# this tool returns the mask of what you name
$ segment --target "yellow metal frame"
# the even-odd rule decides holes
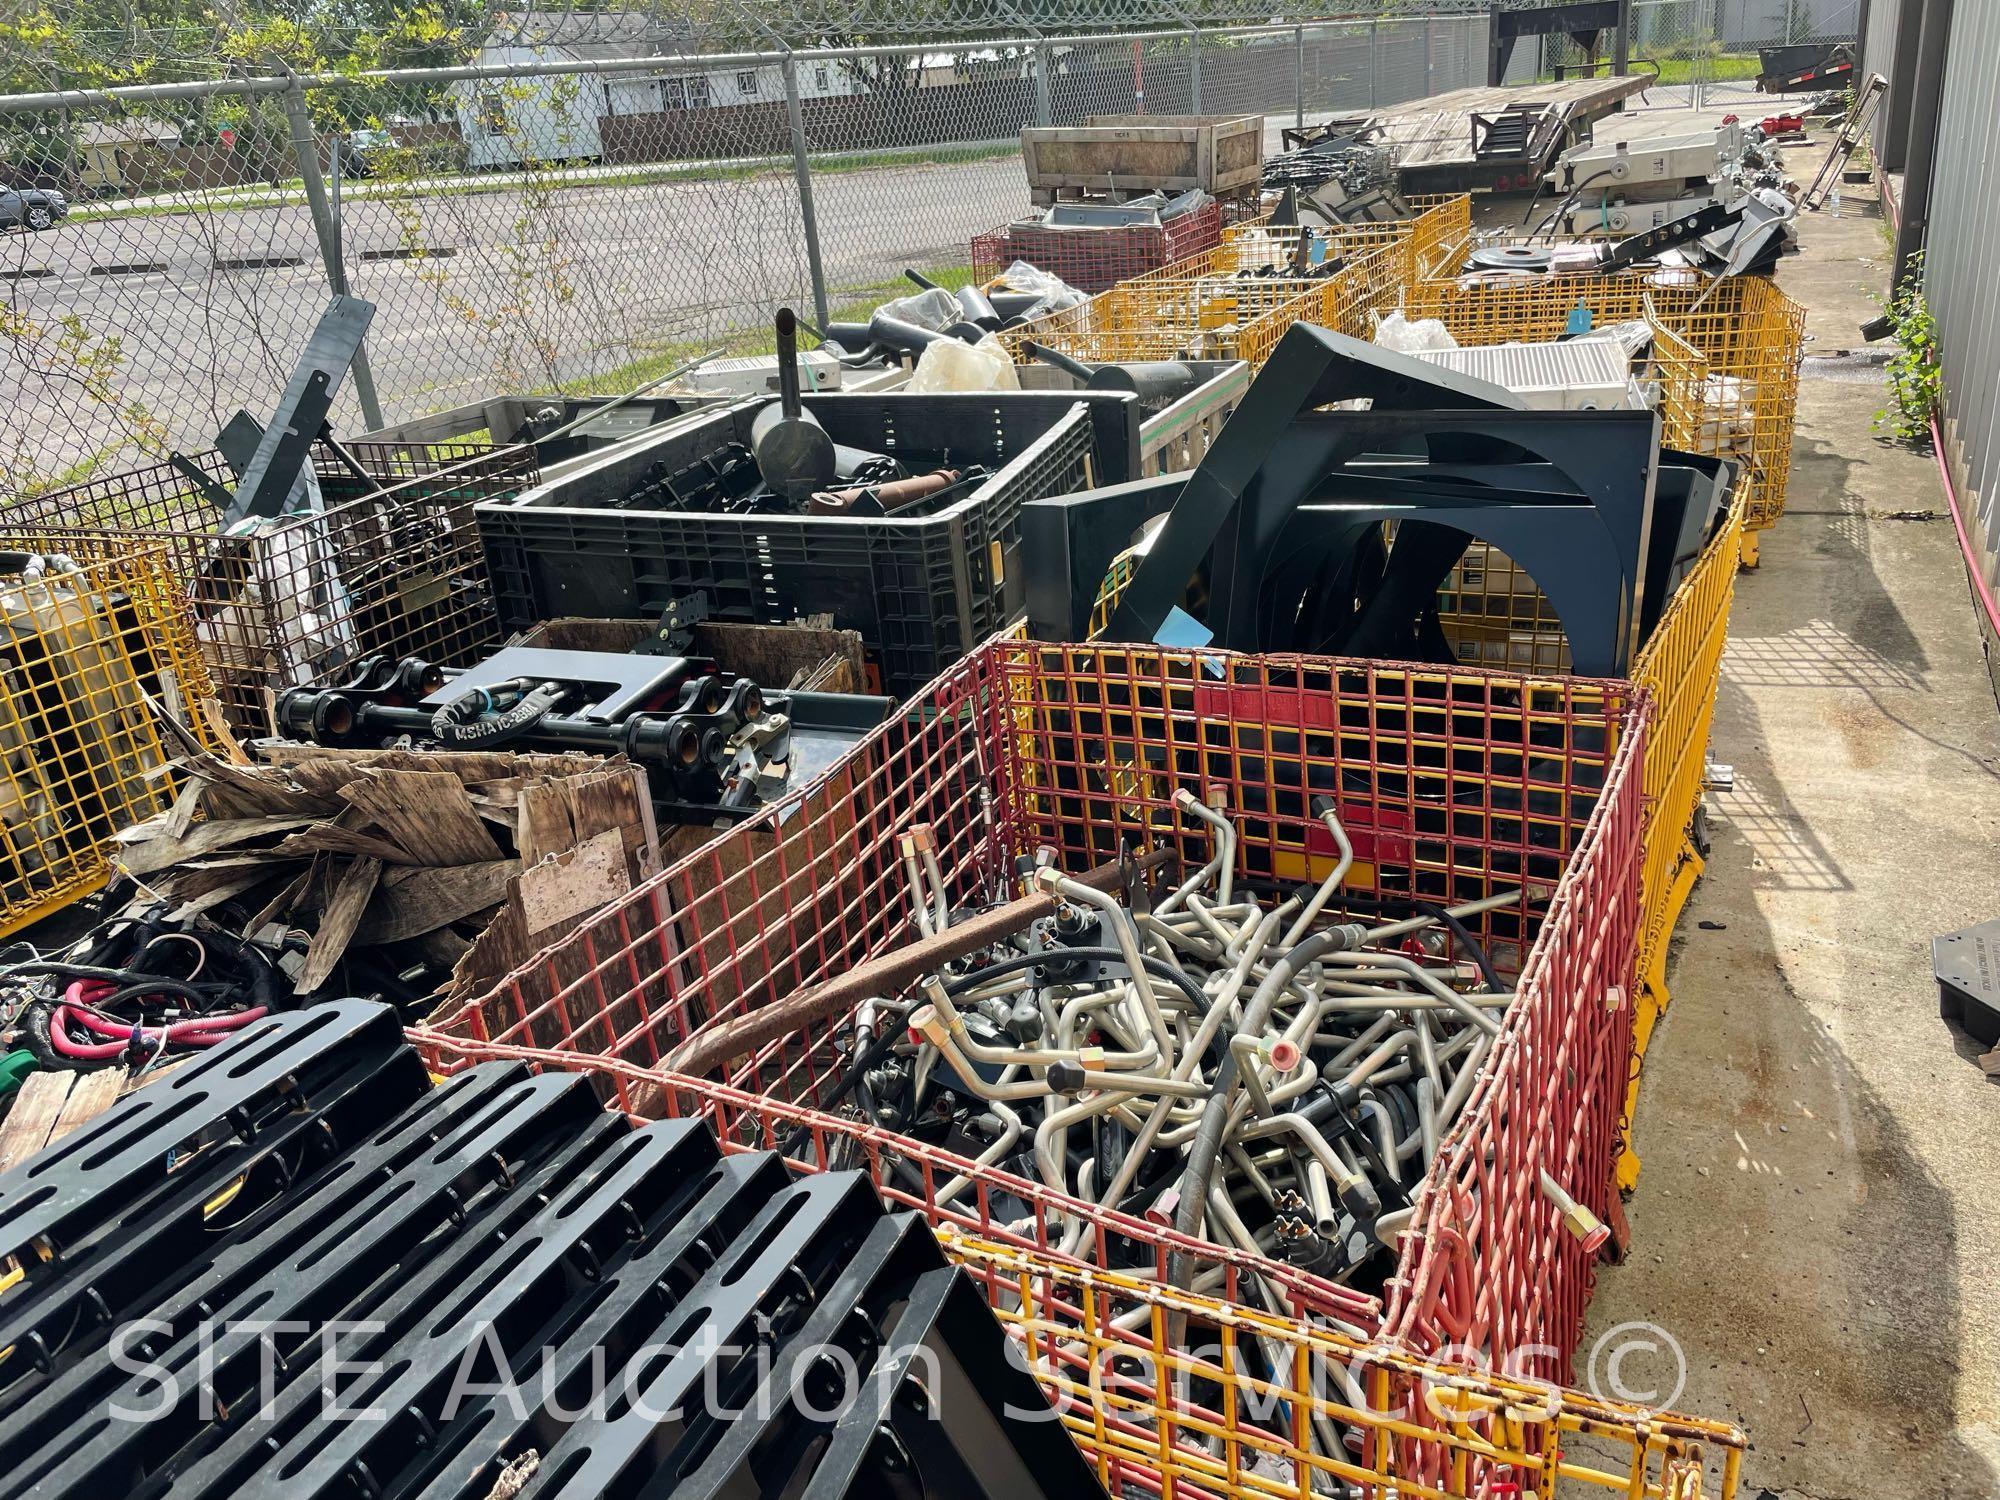
[[[1235,1304],[973,1238],[946,1226],[937,1231],[948,1255],[979,1284],[1108,1492],[1308,1500],[1337,1486],[1384,1500],[1462,1500],[1511,1492],[1551,1500],[1610,1492],[1634,1500],[1733,1500],[1747,1438],[1732,1425],[1649,1411],[1575,1391],[1422,1360],[1391,1343],[1366,1341],[1319,1323],[1266,1315]],[[1330,1425],[1359,1437],[1358,1449],[1314,1440]]]
[[[162,692],[179,698],[180,716],[203,742],[216,748],[216,732],[195,704],[214,695],[184,597],[162,548],[150,548],[92,562],[77,572],[0,580],[0,937],[19,931],[99,889],[109,877],[112,839],[124,828],[168,808],[176,791],[165,769],[175,756],[147,699]]]
[[[1748,505],[1740,489],[1718,529],[1662,615],[1633,666],[1631,679],[1652,691],[1656,711],[1649,733],[1645,780],[1647,807],[1641,913],[1640,992],[1634,1014],[1634,1045],[1623,1113],[1624,1147],[1618,1167],[1621,1188],[1635,1185],[1640,1164],[1630,1138],[1643,1057],[1657,1022],[1670,1000],[1664,969],[1673,929],[1704,864],[1693,835],[1703,793],[1706,758]],[[1441,590],[1440,615],[1445,632],[1465,664],[1524,670],[1569,670],[1560,624],[1532,580],[1502,553],[1474,548]]]
[[[1032,340],[1087,362],[1176,358],[1241,359],[1258,367],[1294,322],[1313,322],[1360,338],[1369,335],[1370,314],[1387,309],[1415,275],[1419,254],[1433,254],[1438,243],[1462,241],[1470,229],[1469,197],[1429,199],[1414,219],[1318,231],[1346,265],[1323,277],[1247,276],[1239,274],[1290,256],[1302,230],[1248,223],[1229,229],[1221,246],[1124,282],[1076,306],[1050,314],[997,335],[1017,364],[1032,361],[1024,346]]]
[[[1653,1032],[1670,999],[1666,979],[1666,960],[1674,927],[1704,864],[1695,840],[1695,823],[1705,789],[1705,768],[1741,546],[1746,533],[1748,502],[1740,497],[1661,617],[1634,667],[1634,679],[1652,690],[1656,712],[1650,729],[1645,779],[1648,807],[1642,894],[1638,997],[1634,1012],[1634,1041],[1623,1113],[1624,1149],[1618,1165],[1619,1186],[1630,1189],[1641,1167],[1631,1139],[1643,1058]]]
[[[1595,323],[1645,320],[1655,325],[1655,355],[1660,366],[1665,443],[1685,451],[1731,457],[1745,467],[1746,529],[1753,532],[1773,526],[1785,508],[1804,335],[1804,309],[1765,278],[1738,276],[1713,284],[1688,272],[1629,272],[1605,276],[1516,277],[1502,281],[1461,280],[1434,275],[1439,265],[1457,265],[1464,248],[1434,234],[1410,249],[1417,274],[1402,299],[1410,318],[1437,318],[1463,346],[1552,340],[1566,333],[1573,310],[1587,307]]]

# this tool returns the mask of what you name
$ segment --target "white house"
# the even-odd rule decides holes
[[[675,61],[658,69],[535,76],[459,83],[451,91],[472,167],[513,166],[528,160],[589,160],[603,155],[602,120],[611,117],[784,101],[783,73],[775,64],[749,68],[703,67],[695,56],[691,31],[645,14],[621,12],[526,13],[501,15],[473,61],[486,65],[528,65],[553,62],[608,62],[667,57]],[[798,67],[801,98],[842,96],[864,92],[864,86],[849,70],[832,64],[805,62]]]

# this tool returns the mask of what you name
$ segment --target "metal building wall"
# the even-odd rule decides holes
[[[1938,325],[1946,383],[1946,444],[1981,570],[1989,585],[2000,593],[2000,390],[2000,238],[2000,5],[1990,0],[1960,0],[1954,7],[1940,111],[1925,266],[1925,293]],[[1893,24],[1897,0],[1875,0],[1869,31]],[[1884,65],[1871,55],[1866,66],[1880,72]]]

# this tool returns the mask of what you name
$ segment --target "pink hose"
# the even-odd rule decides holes
[[[109,1022],[86,1008],[114,991],[114,986],[102,980],[74,980],[51,1018],[50,1038],[53,1049],[61,1056],[84,1061],[105,1061],[122,1056],[132,1047],[135,1033],[149,1051],[161,1051],[168,1045],[208,1047],[228,1039],[230,1034],[267,1014],[267,1007],[254,1007],[224,1016],[191,1018],[162,1027]],[[84,1042],[71,1039],[70,1026],[109,1039],[101,1042]]]
[[[1945,453],[1944,438],[1938,418],[1934,414],[1931,419],[1933,446],[1950,512],[1971,581],[1991,628],[2000,636],[2000,607],[1980,568],[1980,561],[1962,512],[1960,498],[1954,485]]]

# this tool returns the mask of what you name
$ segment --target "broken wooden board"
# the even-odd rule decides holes
[[[213,852],[311,826],[317,818],[311,813],[218,820],[196,824],[178,838],[167,835],[166,825],[173,816],[171,811],[128,830],[122,835],[114,857],[130,873],[143,876],[176,866]]]
[[[658,837],[646,773],[623,760],[569,753],[328,751],[309,746],[262,744],[260,764],[239,767],[193,752],[184,761],[194,793],[122,839],[148,902],[164,900],[177,918],[217,920],[275,943],[289,931],[307,935],[303,960],[295,947],[283,964],[300,996],[339,984],[343,961],[358,950],[388,950],[389,969],[428,968],[471,984],[490,983],[658,869]],[[561,860],[561,869],[531,881],[526,915],[516,883],[525,854],[532,865]],[[568,871],[573,852],[586,845],[586,870]]]
[[[4,1172],[96,1118],[126,1094],[172,1072],[181,1062],[177,1060],[144,1069],[136,1078],[119,1066],[87,1072],[44,1069],[30,1074],[24,1079],[4,1120],[0,1122],[0,1172]]]
[[[521,869],[518,859],[502,859],[445,867],[403,867],[383,878],[378,894],[352,936],[355,942],[368,946],[414,938],[491,909],[504,899],[510,878]]]
[[[504,856],[488,830],[478,817],[462,780],[447,771],[411,771],[370,767],[340,790],[340,796],[365,813],[382,835],[411,854],[416,864],[441,866],[488,862]]]
[[[441,1024],[460,1014],[466,1002],[489,995],[506,979],[608,904],[653,875],[658,867],[658,839],[649,787],[643,769],[623,763],[606,766],[601,773],[523,788],[515,835],[523,870],[509,883],[508,896],[457,967],[431,1019]],[[558,1017],[548,1024],[536,1022],[536,1034],[557,1042],[575,1035],[573,1026]],[[582,962],[574,959],[557,963],[555,985],[566,986],[583,977]],[[577,854],[592,848],[586,872],[573,877],[566,872]],[[617,867],[608,859],[612,838],[622,854]],[[555,874],[543,869],[553,861],[566,873]],[[579,903],[594,893],[600,898],[584,909]]]

